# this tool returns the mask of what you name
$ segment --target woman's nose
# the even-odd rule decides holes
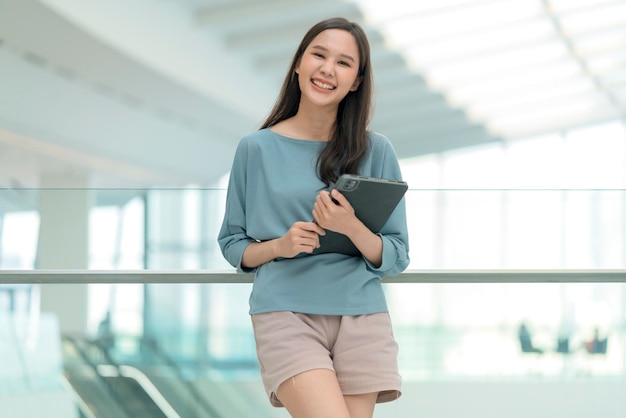
[[[333,65],[328,62],[325,62],[321,68],[322,75],[323,74],[327,76],[332,76],[334,73]]]

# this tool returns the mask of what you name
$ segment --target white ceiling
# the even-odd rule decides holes
[[[37,187],[50,172],[55,179],[86,176],[93,187],[154,187],[212,183],[228,171],[238,138],[257,127],[273,103],[295,48],[309,25],[329,16],[343,16],[361,23],[370,35],[378,101],[372,128],[388,135],[402,158],[548,132],[624,116],[626,103],[626,1],[594,0],[447,0],[433,1],[375,0],[345,1],[317,0],[127,0],[119,2],[99,0],[0,0],[0,187]]]

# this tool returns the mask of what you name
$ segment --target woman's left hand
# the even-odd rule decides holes
[[[315,221],[322,228],[347,235],[347,233],[355,224],[358,220],[355,215],[354,209],[344,196],[338,190],[333,190],[329,193],[328,191],[321,191],[316,198],[312,214]]]
[[[325,229],[348,236],[361,253],[361,255],[376,267],[380,267],[382,263],[382,239],[378,235],[373,233],[356,217],[354,209],[348,201],[341,193],[336,190],[331,190],[332,196],[326,191],[320,192],[315,201],[313,212],[313,216],[316,224]]]

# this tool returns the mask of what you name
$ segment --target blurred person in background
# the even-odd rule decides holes
[[[526,323],[522,322],[519,326],[518,331],[518,337],[520,344],[520,348],[523,353],[532,353],[543,354],[544,350],[535,346],[532,340],[532,337],[529,329]]]
[[[600,332],[598,327],[594,327],[593,336],[590,340],[584,342],[584,347],[586,351],[590,354],[606,354],[607,350],[607,345],[608,337],[600,338]]]

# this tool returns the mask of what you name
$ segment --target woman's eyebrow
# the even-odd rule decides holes
[[[312,49],[316,49],[321,50],[325,52],[326,52],[330,51],[325,47],[321,45],[315,45],[311,46]],[[354,58],[351,56],[347,54],[340,54],[340,56],[344,58],[353,62],[356,62]]]

